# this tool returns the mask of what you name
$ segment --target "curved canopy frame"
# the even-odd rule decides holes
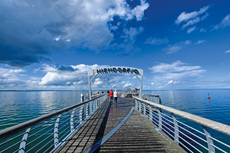
[[[140,98],[142,98],[142,94],[143,80],[143,70],[141,69],[126,67],[104,67],[106,68],[93,69],[88,71],[88,79],[89,93],[89,97],[91,100],[91,84],[94,79],[97,75],[110,74],[114,73],[127,74],[131,74],[135,75],[138,80],[139,80],[140,84]],[[92,79],[91,77],[92,75]]]

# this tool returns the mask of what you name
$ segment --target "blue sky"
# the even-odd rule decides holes
[[[191,1],[177,0],[163,0],[159,1],[151,0],[115,0],[111,1],[105,0],[48,0],[44,1],[40,0],[35,1],[25,0],[0,0],[0,90],[77,90],[88,89],[88,85],[87,70],[104,67],[121,66],[143,69],[144,73],[144,82],[143,89],[150,90],[193,89],[205,89],[230,88],[230,1],[226,0],[219,1],[215,0],[195,0]],[[93,89],[99,89],[106,90],[111,88],[122,89],[139,87],[139,83],[137,79],[131,75],[109,74],[111,75],[101,75],[95,79],[92,85]]]

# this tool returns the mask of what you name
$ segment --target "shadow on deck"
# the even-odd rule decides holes
[[[145,118],[140,115],[140,113],[134,110],[132,114],[124,124],[103,144],[94,152],[173,152],[185,152],[178,146],[172,146],[173,142],[167,141],[163,135],[159,133],[153,128],[153,124]],[[134,100],[130,99],[118,98],[118,103],[113,103],[111,104],[108,100],[101,105],[101,106],[94,114],[77,132],[58,152],[85,152],[112,130],[123,120],[134,106]]]

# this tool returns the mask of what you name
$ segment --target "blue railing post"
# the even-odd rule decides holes
[[[179,143],[179,131],[177,119],[175,117],[173,113],[171,113],[174,123],[174,143],[175,141],[178,145]]]
[[[70,123],[70,127],[71,133],[74,129],[74,116],[75,110],[74,108],[71,114]]]
[[[149,104],[148,108],[149,110],[149,119],[152,123],[152,117],[153,119],[152,114],[153,116],[152,112],[152,108]]]
[[[83,113],[82,115],[83,111],[83,106],[81,106],[79,112],[79,120],[81,124],[82,121],[82,117]]]
[[[61,115],[59,115],[55,123],[54,132],[54,147],[56,148],[57,147],[59,142],[58,135],[58,131],[59,123]]]
[[[88,113],[89,109],[88,108],[89,106],[87,102],[86,107],[86,118],[88,118],[89,112]]]
[[[158,126],[161,131],[162,129],[162,117],[160,109],[157,108],[158,116]]]
[[[139,111],[141,114],[141,101],[139,101]]]
[[[144,111],[143,114],[145,117],[146,115],[146,106],[144,102],[143,105],[144,110],[142,111]]]
[[[210,133],[208,132],[207,127],[202,125],[203,129],[205,133],[208,145],[209,153],[215,153],[215,148],[212,146],[214,146],[213,141],[210,137],[211,137]]]
[[[135,110],[138,110],[138,103],[136,99],[135,100]]]
[[[93,111],[92,105],[93,101],[91,101],[90,104],[90,115],[92,115]]]
[[[28,128],[23,136],[22,141],[21,141],[18,153],[24,153],[25,151],[26,144],[29,133],[31,129],[32,128]]]

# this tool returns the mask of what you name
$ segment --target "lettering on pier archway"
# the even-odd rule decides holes
[[[126,67],[106,67],[102,68],[94,69],[88,71],[88,77],[89,91],[89,95],[91,99],[91,83],[96,76],[98,75],[111,74],[116,73],[127,74],[131,74],[135,75],[140,82],[140,98],[142,98],[142,94],[143,78],[143,70],[141,69]],[[89,77],[93,76],[92,79]],[[140,79],[139,77],[140,75]]]
[[[103,74],[116,73],[122,73],[131,74],[143,76],[143,70],[134,68],[118,67],[110,67],[106,68],[102,68],[91,70],[90,69],[88,75],[90,76]]]

